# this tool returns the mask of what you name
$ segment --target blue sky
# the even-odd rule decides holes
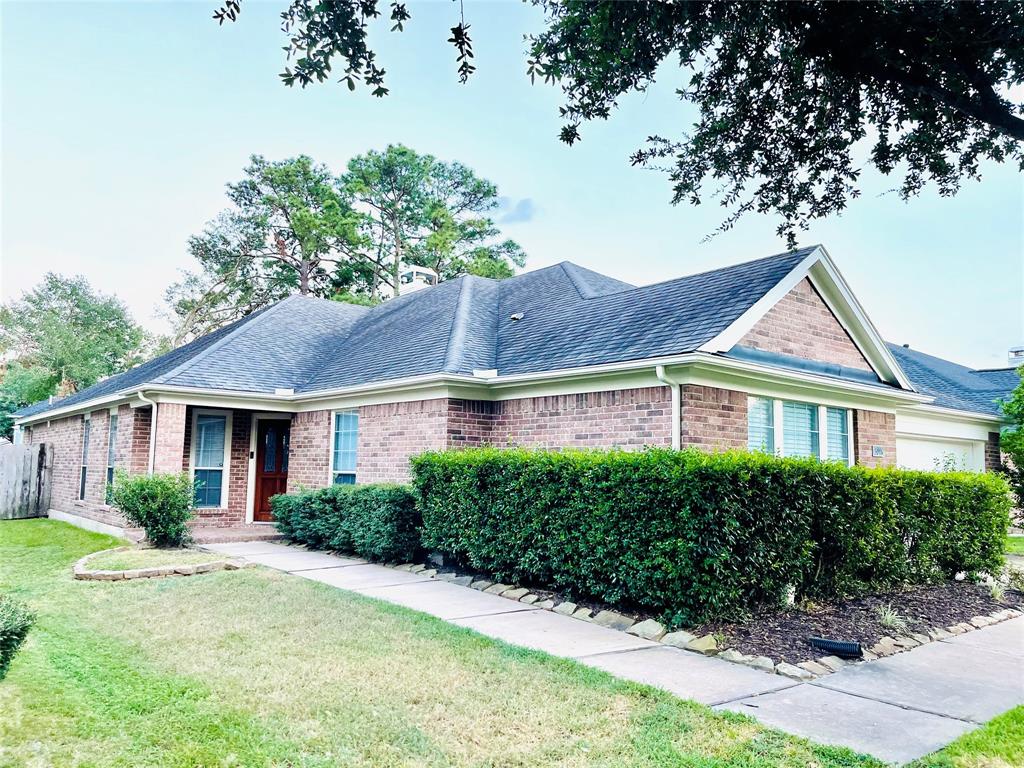
[[[467,86],[458,85],[448,29],[458,20],[456,4],[409,2],[412,20],[403,34],[390,34],[386,20],[373,27],[372,40],[388,73],[389,96],[380,100],[333,83],[303,90],[286,88],[277,80],[284,63],[277,13],[286,2],[245,2],[239,22],[219,28],[209,17],[217,3],[0,3],[2,37],[0,294],[5,302],[35,284],[46,271],[84,274],[98,289],[121,296],[147,328],[164,329],[156,313],[165,288],[189,262],[185,240],[225,206],[224,183],[237,179],[251,152],[275,159],[305,153],[339,171],[353,155],[397,141],[445,159],[462,161],[498,185],[508,204],[503,231],[524,245],[530,269],[567,259],[636,284],[652,282],[783,251],[772,216],[748,216],[733,229],[702,243],[726,214],[717,204],[671,207],[667,178],[629,165],[628,156],[649,134],[680,135],[693,113],[672,95],[682,76],[670,66],[650,93],[626,97],[611,121],[584,126],[584,141],[570,148],[557,141],[559,90],[526,79],[522,37],[542,25],[538,9],[516,3],[466,2],[479,68]],[[931,190],[906,205],[892,192],[899,180],[865,173],[862,196],[840,217],[815,224],[800,242],[825,244],[884,337],[975,366],[1004,366],[1007,347],[1024,342],[1024,185],[1015,168],[992,165],[955,198],[943,199]]]

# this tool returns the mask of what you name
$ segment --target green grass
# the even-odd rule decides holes
[[[1020,555],[1024,556],[1024,536],[1007,536],[1005,540],[1005,552],[1008,554]]]
[[[132,549],[117,551],[104,552],[90,559],[86,565],[88,570],[126,570],[176,565],[191,565],[224,560],[224,556],[192,549],[157,549]]]
[[[508,646],[423,615],[264,568],[219,572],[196,579],[164,579],[123,582],[73,581],[69,568],[80,556],[121,543],[53,520],[0,522],[0,590],[12,592],[38,612],[38,621],[0,689],[0,767],[35,766],[114,768],[398,766],[677,766],[691,768],[839,768],[879,764],[847,750],[819,746],[773,731],[739,715],[724,714],[571,662]]]
[[[1018,707],[993,719],[979,729],[966,734],[955,741],[942,750],[915,763],[912,768],[1017,768],[1024,765],[1024,707]]]

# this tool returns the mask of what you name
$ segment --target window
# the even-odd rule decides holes
[[[849,412],[845,409],[834,408],[828,407],[826,411],[826,434],[827,458],[831,460],[839,460],[849,463],[850,455],[850,449]]]
[[[810,404],[790,402],[783,402],[783,435],[784,455],[800,457],[819,457],[818,407]]]
[[[358,430],[358,414],[355,410],[335,413],[332,467],[333,484],[354,484],[356,480],[356,453]]]
[[[748,449],[755,451],[763,451],[784,456],[813,457],[851,463],[850,438],[850,413],[847,409],[797,402],[777,400],[751,396],[748,400]]]
[[[193,428],[193,472],[196,485],[195,506],[199,508],[221,507],[225,505],[224,496],[224,474],[226,459],[228,424],[227,415],[196,412]]]
[[[775,453],[774,436],[774,414],[773,401],[766,398],[750,397],[748,405],[748,446],[751,450]]]
[[[84,500],[86,492],[87,472],[88,458],[91,427],[91,421],[87,418],[83,418],[83,435],[82,456],[80,476],[79,500]]]
[[[105,494],[107,503],[110,504],[114,476],[115,456],[116,443],[118,424],[118,416],[114,414],[109,415],[108,430],[108,443],[107,458],[106,481],[106,490]]]

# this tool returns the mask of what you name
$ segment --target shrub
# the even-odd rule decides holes
[[[15,654],[23,643],[34,620],[34,616],[24,605],[8,596],[0,595],[0,681],[4,678]]]
[[[408,486],[385,484],[354,486],[342,485],[272,497],[271,506],[278,530],[288,538],[315,548],[327,548],[352,553],[371,561],[405,561],[411,559],[419,547],[419,532],[420,518],[413,493]]]
[[[193,481],[185,474],[130,475],[118,471],[111,496],[113,505],[118,508],[130,524],[144,529],[147,538],[155,547],[178,547],[188,542],[189,536],[187,521],[191,519],[195,493]]]
[[[1010,502],[1005,482],[994,476],[963,473],[942,474],[857,468],[809,459],[782,459],[758,453],[649,450],[641,452],[496,450],[487,448],[425,454],[413,459],[414,480],[423,517],[423,544],[504,581],[535,583],[631,609],[654,612],[673,623],[737,617],[760,605],[781,605],[790,586],[800,598],[823,599],[951,578],[958,572],[997,572]]]

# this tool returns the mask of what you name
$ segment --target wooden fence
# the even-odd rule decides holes
[[[0,520],[45,516],[49,508],[52,470],[52,445],[45,443],[38,444],[0,445]]]

